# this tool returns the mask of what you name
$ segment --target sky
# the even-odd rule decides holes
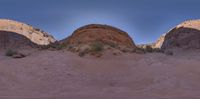
[[[58,40],[64,39],[66,37],[72,34],[74,30],[82,26],[90,24],[105,24],[113,26],[127,32],[133,39],[136,44],[140,44],[149,43],[155,42],[161,35],[169,31],[169,30],[185,20],[200,19],[200,0],[0,0],[0,18],[5,19],[9,19],[18,21],[29,24],[33,26],[41,29],[51,34]]]

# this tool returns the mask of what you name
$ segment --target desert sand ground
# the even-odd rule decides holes
[[[178,50],[176,49],[173,56],[169,56],[161,53],[149,53],[145,54],[127,53],[115,56],[108,51],[104,53],[103,57],[97,58],[90,56],[80,57],[73,53],[66,51],[31,51],[30,55],[21,59],[13,59],[4,55],[3,51],[0,51],[0,99],[200,99],[200,50]]]

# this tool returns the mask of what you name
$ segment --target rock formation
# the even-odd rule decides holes
[[[152,48],[161,48],[162,45],[164,41],[165,35],[166,34],[162,35],[153,45],[152,43]]]
[[[30,48],[38,47],[36,46],[38,45],[34,43],[29,39],[23,35],[17,33],[4,31],[0,31],[0,49],[12,49],[27,48],[25,49]]]
[[[154,46],[157,47],[161,47],[161,49],[167,49],[176,48],[199,49],[200,47],[200,20],[188,20],[190,21],[186,21],[180,24],[171,30],[159,39]]]
[[[51,43],[55,42],[55,40],[52,36],[41,30],[36,28],[33,28],[32,26],[22,23],[15,21],[3,19],[0,19],[0,30],[2,31],[6,31],[20,34],[31,40],[32,42],[37,44],[40,45],[47,45]]]
[[[89,24],[91,25],[87,25],[80,28],[75,31],[74,32],[71,36],[61,41],[62,43],[70,45],[74,45],[72,46],[78,51],[84,47],[88,48],[87,46],[92,44],[93,43],[97,42],[103,44],[105,46],[110,46],[117,49],[121,50],[131,48],[129,49],[136,48],[136,47],[133,41],[129,35],[125,32],[121,30],[114,27],[112,27],[107,25],[93,24]]]

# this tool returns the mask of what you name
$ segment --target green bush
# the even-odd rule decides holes
[[[61,50],[68,47],[67,46],[66,44],[61,44],[57,42],[53,43],[50,43],[52,44],[40,46],[40,49],[43,50],[52,49]]]
[[[92,47],[92,51],[99,52],[103,50],[104,49],[104,45],[100,42],[95,42],[90,46]]]
[[[50,47],[51,48],[58,50],[61,50],[67,47],[65,44],[54,43],[56,44],[51,44]]]
[[[116,45],[118,44],[112,43],[107,44],[111,46],[109,47],[115,48],[119,47]]]

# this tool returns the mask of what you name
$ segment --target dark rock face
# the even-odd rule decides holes
[[[180,28],[175,28],[170,31],[165,37],[165,39],[162,46],[162,49],[167,49],[176,47],[181,48],[197,49],[199,49],[200,47],[200,30],[195,29],[191,28],[179,27]]]
[[[36,48],[37,46],[38,45],[34,43],[30,40],[24,36],[17,33],[12,32],[0,31],[0,49],[15,48],[15,49],[22,48]]]

